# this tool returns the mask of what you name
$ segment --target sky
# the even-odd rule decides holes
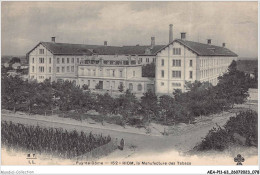
[[[212,44],[221,46],[224,41],[226,43],[226,47],[238,54],[241,57],[257,57],[258,49],[258,7],[257,2],[2,2],[1,13],[1,55],[24,55],[41,41],[51,41],[52,36],[56,36],[56,42],[68,43],[87,44],[103,45],[104,41],[108,41],[108,45],[114,46],[133,45],[149,45],[151,42],[151,37],[154,36],[156,44],[168,44],[169,40],[169,24],[173,24],[173,38],[180,38],[180,32],[186,32],[186,36],[187,40],[206,43],[208,38],[212,39]]]

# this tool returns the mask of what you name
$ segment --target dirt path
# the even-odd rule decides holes
[[[226,122],[229,116],[219,117],[213,122],[207,122],[189,126],[182,131],[178,131],[180,134],[166,136],[160,135],[151,135],[135,133],[118,131],[110,129],[95,128],[60,122],[55,121],[55,122],[46,121],[39,119],[34,119],[26,118],[15,116],[10,116],[2,113],[2,121],[11,121],[16,123],[20,123],[30,125],[38,125],[42,127],[51,127],[62,128],[70,131],[72,130],[83,131],[88,133],[91,132],[97,134],[109,135],[114,138],[118,138],[119,141],[123,137],[125,141],[125,151],[117,151],[113,154],[111,156],[126,158],[133,156],[133,154],[141,154],[162,153],[167,152],[173,149],[179,152],[186,152],[193,148],[196,144],[200,142],[201,140],[216,123],[221,126]]]

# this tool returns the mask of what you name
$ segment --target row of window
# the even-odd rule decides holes
[[[181,83],[172,83],[172,86],[175,87],[181,87]],[[161,82],[161,86],[164,86],[164,82]]]
[[[61,60],[58,56],[57,60],[57,64],[61,64],[59,63],[65,64],[65,60],[67,64],[72,63],[73,65],[75,61],[74,58],[69,59],[71,58],[64,59],[66,58],[61,58]],[[75,58],[77,59],[77,63],[79,63],[80,59],[79,58]]]
[[[172,61],[172,66],[175,67],[181,67],[181,60],[177,60],[175,59],[173,60]],[[189,62],[189,66],[192,67],[193,65],[193,60],[190,60]],[[161,66],[164,66],[164,59],[161,59]]]
[[[112,69],[106,69],[106,75],[104,76],[109,77],[116,77],[118,71],[118,75],[120,77],[123,77],[123,70],[120,70],[116,71],[118,70]],[[82,67],[80,70],[81,71],[80,74],[83,75],[92,76],[90,75],[96,76],[96,69],[85,69],[85,71]],[[103,77],[104,75],[103,76],[103,71],[101,68],[99,71],[99,76]],[[133,71],[133,75],[135,78],[135,71]]]
[[[62,72],[63,74],[65,71],[65,67],[64,66],[62,67],[57,67],[56,72],[58,73]],[[74,72],[74,66],[67,66],[66,68],[66,72]]]
[[[172,78],[181,78],[181,71],[172,71]],[[193,71],[189,71],[189,78],[192,79],[193,77]],[[161,77],[164,78],[164,70],[161,70]]]
[[[40,73],[44,73],[45,72],[44,68],[45,70],[44,66],[39,66],[39,71]],[[50,72],[51,74],[52,69],[50,66],[48,69],[49,74]],[[32,66],[32,72],[35,72],[35,68],[36,67]]]
[[[200,72],[201,78],[203,78],[213,76],[218,75],[223,72],[227,70],[227,67],[223,67],[219,68],[215,68],[206,70],[201,70]]]
[[[151,62],[150,61],[150,58],[146,58],[145,61],[147,63]],[[139,58],[140,63],[144,62],[143,61],[143,58]],[[152,58],[152,62],[154,63],[155,62],[155,58]]]
[[[223,65],[229,65],[231,63],[232,59],[230,58],[218,58],[214,59],[201,59],[200,62],[200,67],[209,67]]]
[[[39,59],[38,63],[42,63],[41,64],[45,63],[45,58],[39,58]],[[50,58],[49,57],[49,62],[47,63],[51,64],[52,63],[52,59]],[[35,61],[35,58],[32,58],[32,62],[34,65]]]

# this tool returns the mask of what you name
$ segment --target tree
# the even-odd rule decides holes
[[[13,58],[9,61],[9,65],[12,66],[12,64],[17,63],[21,63],[21,62],[20,58],[16,57],[11,57]]]
[[[96,110],[97,111],[104,115],[114,113],[114,98],[113,98],[107,93],[103,94],[105,95],[99,94],[97,95]]]
[[[17,108],[18,107],[26,101],[25,95],[24,91],[20,90],[25,86],[26,82],[22,80],[19,76],[11,77],[13,76],[2,76],[1,79],[2,86],[1,88],[2,92],[1,96],[2,102],[2,107],[9,109],[13,109],[14,112],[16,112]]]
[[[82,87],[83,90],[88,90],[89,88],[90,87],[86,84],[85,83]]]
[[[102,89],[102,87],[100,83],[97,83],[95,87],[95,89]]]
[[[141,110],[142,112],[141,113],[145,116],[143,117],[147,117],[148,121],[150,121],[151,117],[156,117],[158,113],[158,106],[157,102],[158,100],[156,94],[150,90],[147,91],[149,92],[144,93],[142,97],[141,98]]]
[[[169,119],[175,123],[175,119],[176,115],[174,108],[174,99],[171,97],[167,95],[164,95],[159,97],[159,107],[160,115],[163,119],[165,124],[169,122],[168,121]]]
[[[124,87],[122,83],[120,83],[118,87],[119,92],[123,92],[124,91]]]
[[[145,65],[142,66],[142,77],[155,77],[155,64],[153,63]]]
[[[216,87],[218,92],[218,94],[217,98],[224,99],[226,99],[232,106],[235,104],[240,104],[244,102],[248,96],[249,82],[249,80],[245,74],[245,73],[238,70],[237,71],[237,66],[236,61],[233,61],[228,68],[228,72],[224,74],[218,78],[219,82]]]
[[[133,93],[132,94],[128,88],[125,93],[120,95],[119,97],[115,99],[115,104],[117,108],[116,111],[120,114],[126,119],[130,117],[132,117],[137,114],[138,108],[140,105],[136,97]]]

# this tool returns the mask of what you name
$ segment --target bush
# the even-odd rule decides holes
[[[224,128],[219,127],[211,129],[207,135],[198,146],[197,145],[194,149],[199,151],[212,150],[217,150],[222,151],[232,144],[242,144],[233,137],[235,133],[246,139],[246,143],[245,141],[246,146],[257,146],[258,141],[257,130],[258,125],[257,124],[257,113],[251,110],[249,110],[245,112],[241,112],[235,117],[231,117],[224,126]]]
[[[236,117],[231,117],[224,127],[226,131],[227,131],[229,135],[234,135],[234,133],[236,133],[246,138],[246,145],[249,146],[257,145],[258,141],[258,137],[257,133],[258,125],[257,126],[258,120],[258,115],[255,111],[249,110],[247,111],[243,111],[239,113]]]
[[[228,134],[226,130],[220,127],[216,128],[214,126],[214,128],[210,130],[206,137],[204,138],[199,146],[194,149],[197,149],[199,151],[212,150],[210,149],[222,151],[228,147],[232,139]]]

